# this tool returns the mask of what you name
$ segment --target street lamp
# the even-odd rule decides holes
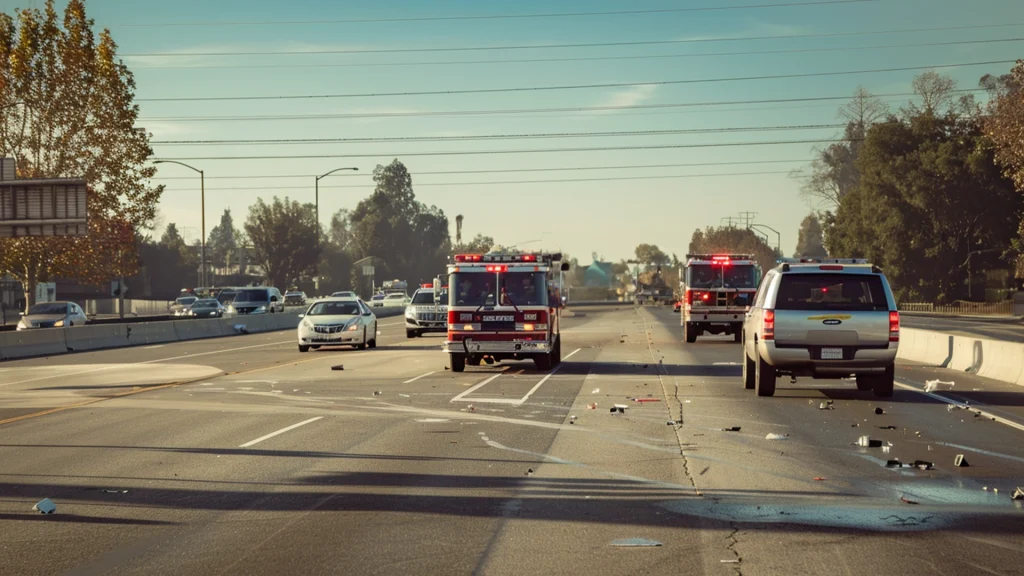
[[[206,287],[207,282],[206,277],[206,272],[207,268],[206,261],[206,244],[205,221],[205,194],[204,171],[179,161],[171,160],[156,160],[153,164],[161,164],[165,163],[176,164],[190,169],[196,172],[200,175],[201,183],[201,272],[199,281],[202,286]]]
[[[762,224],[750,223],[747,228],[764,228],[774,233],[777,237],[777,244],[776,248],[781,256],[781,234],[776,230],[766,225]]]
[[[315,178],[315,209],[316,225],[317,243],[318,249],[322,241],[320,229],[319,208],[319,181],[336,172],[343,171],[358,171],[358,167],[341,167],[333,170]],[[318,292],[320,288],[320,276],[319,263],[317,269],[317,275],[315,281],[315,287]]]

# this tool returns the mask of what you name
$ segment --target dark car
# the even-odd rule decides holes
[[[290,291],[285,293],[284,300],[286,306],[302,306],[306,305],[307,297],[305,293],[300,291]]]
[[[208,298],[206,299],[200,299],[190,306],[186,315],[191,318],[222,318],[226,309],[216,298]]]

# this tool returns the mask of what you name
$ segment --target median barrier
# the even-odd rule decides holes
[[[1010,342],[956,335],[924,330],[903,328],[901,332],[901,339],[898,355],[900,359],[928,364],[1013,384],[1024,386],[1024,343]]]
[[[377,318],[386,318],[404,315],[405,308],[401,307],[381,307],[377,308],[371,308],[372,311]]]
[[[269,328],[267,329],[286,330],[296,329],[298,327],[300,320],[297,313],[287,313],[281,314],[274,315],[273,320],[274,328]]]
[[[66,349],[70,352],[87,351],[121,347],[131,345],[128,336],[128,326],[124,324],[114,324],[112,325],[89,325],[78,327],[72,327],[65,330]]]
[[[64,329],[35,329],[0,333],[0,359],[13,359],[62,354],[67,353],[67,348]]]
[[[159,344],[178,341],[179,339],[174,326],[175,322],[156,322],[152,323],[141,323],[126,325],[128,342],[132,345]]]
[[[208,318],[204,319],[180,320],[173,321],[174,329],[180,341],[218,337],[223,336],[219,319],[213,318],[214,319]]]

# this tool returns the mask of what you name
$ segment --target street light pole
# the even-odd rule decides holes
[[[777,237],[777,244],[776,249],[781,255],[781,234],[776,230],[768,226],[763,224],[758,224],[752,223],[748,225],[748,228],[764,228],[774,233]]]
[[[319,248],[322,241],[320,229],[319,206],[319,181],[336,172],[341,171],[358,171],[358,167],[341,167],[319,176],[315,177],[315,213],[316,223],[317,245]],[[315,287],[318,292],[319,290],[320,278],[319,261],[318,259],[317,276],[315,280]]]
[[[156,160],[153,164],[160,164],[167,163],[176,164],[190,169],[198,173],[201,179],[201,266],[199,282],[201,286],[206,287],[206,272],[207,268],[206,259],[205,206],[205,182],[204,171],[179,161],[171,160]]]

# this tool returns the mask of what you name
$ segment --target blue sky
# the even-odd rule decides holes
[[[599,0],[493,2],[396,0],[388,3],[311,0],[237,0],[154,2],[147,0],[87,0],[88,10],[99,26],[109,26],[137,80],[137,98],[370,93],[724,78],[956,64],[1024,58],[1024,41],[920,47],[926,43],[1024,38],[1024,3],[1008,0],[883,0],[850,4],[561,18],[324,23],[333,20],[654,9],[775,3],[779,0],[637,0],[627,3]],[[453,142],[404,142],[283,145],[154,145],[157,157],[184,158],[207,173],[207,232],[230,207],[239,225],[256,197],[286,196],[312,202],[314,175],[342,166],[359,166],[359,175],[347,173],[321,181],[320,208],[324,222],[336,209],[352,207],[372,191],[371,169],[396,157],[410,167],[418,199],[442,208],[454,224],[455,214],[465,215],[464,236],[484,233],[507,245],[541,239],[528,247],[558,248],[587,260],[593,251],[613,260],[630,256],[634,246],[646,241],[683,256],[693,230],[745,211],[781,233],[783,251],[792,252],[799,223],[808,211],[796,181],[785,173],[805,162],[723,165],[719,163],[805,160],[811,157],[813,144],[473,155],[403,156],[425,152],[711,144],[826,139],[839,133],[836,128],[779,131]],[[183,121],[182,117],[275,116],[650,105],[838,96],[850,94],[859,84],[876,93],[906,93],[915,71],[834,76],[485,94],[197,102],[141,102],[141,125],[158,141],[179,140],[417,137],[504,134],[708,129],[836,124],[837,101],[683,107],[577,113],[540,113],[457,116],[219,121]],[[160,206],[161,223],[176,222],[190,239],[199,237],[199,182],[183,167],[163,166],[158,181],[169,185]],[[677,44],[580,48],[258,56],[197,56],[212,52],[363,50],[646,41],[692,40]],[[759,40],[749,37],[896,30],[994,24],[1022,24],[983,29]],[[1010,64],[943,69],[967,89],[984,73],[1005,73]],[[451,64],[455,61],[641,56],[673,57],[520,63]],[[212,156],[337,155],[318,159],[211,160]],[[316,21],[310,24],[173,26],[169,23]],[[689,166],[526,172],[520,170],[681,164]],[[483,182],[608,178],[604,181],[489,185]],[[0,0],[0,8],[41,5],[41,0]],[[464,170],[507,171],[472,174],[421,174]],[[854,49],[892,45],[919,45],[899,48]],[[781,54],[770,51],[831,49]],[[892,97],[894,109],[909,98]],[[253,179],[249,176],[300,176]]]

